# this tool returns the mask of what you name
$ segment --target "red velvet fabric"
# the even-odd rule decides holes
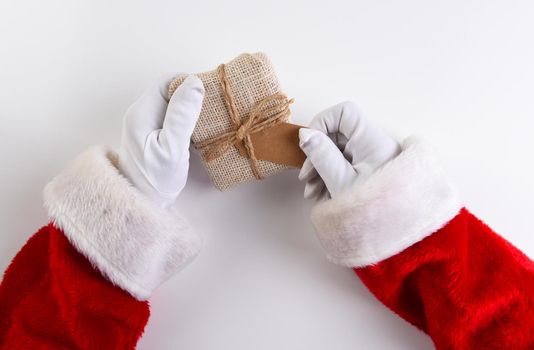
[[[465,209],[463,209],[453,220],[440,230],[402,252],[373,266],[355,270],[359,277],[378,299],[396,313],[431,336],[437,349],[534,349],[534,263],[526,256]]]
[[[73,248],[60,230],[50,224],[41,229],[30,239],[13,260],[6,272],[0,287],[0,349],[134,349],[149,318],[149,303],[138,301],[103,278],[101,274],[92,267],[88,260]]]

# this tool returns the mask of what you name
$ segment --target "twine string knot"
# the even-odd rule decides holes
[[[247,135],[248,133],[248,129],[247,131],[246,125],[241,125],[237,131],[236,136],[238,141],[242,141]]]

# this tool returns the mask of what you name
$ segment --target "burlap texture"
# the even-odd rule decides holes
[[[242,121],[246,118],[257,103],[267,97],[280,91],[279,83],[269,59],[265,54],[261,53],[242,54],[225,65],[226,75],[232,89],[236,103],[238,118]],[[218,136],[225,132],[233,130],[233,126],[230,115],[225,104],[220,82],[216,69],[212,71],[196,74],[203,82],[205,89],[205,95],[199,119],[192,135],[193,144],[208,139]],[[235,147],[231,147],[225,154],[208,162],[202,158],[209,175],[216,187],[223,192],[241,183],[255,179],[248,157],[239,154]],[[258,160],[257,165],[263,177],[275,174],[289,168],[288,166],[261,160]],[[173,94],[177,87],[185,80],[186,76],[179,76],[170,83],[169,90],[169,97]]]

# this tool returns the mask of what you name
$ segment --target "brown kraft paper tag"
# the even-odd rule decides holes
[[[284,122],[250,135],[255,155],[257,159],[298,168],[301,168],[306,157],[299,145],[299,130],[303,126]],[[242,142],[234,144],[242,156],[248,157],[246,150]]]

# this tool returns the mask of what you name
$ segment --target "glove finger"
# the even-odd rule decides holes
[[[166,112],[161,135],[165,140],[163,140],[169,148],[176,148],[182,151],[189,148],[190,140],[191,136],[200,114],[205,91],[201,80],[193,75],[189,75],[184,81],[176,90],[170,100]]]
[[[308,157],[305,161],[299,174],[299,180],[306,182],[304,193],[304,198],[309,199],[317,198],[318,200],[322,192],[327,192],[324,182],[319,175],[311,162],[311,161]]]
[[[319,177],[307,182],[305,186],[304,193],[304,198],[309,199],[317,198],[323,191],[326,187],[323,180]]]
[[[318,176],[318,174],[311,161],[309,158],[306,158],[301,169],[299,173],[298,178],[300,181],[309,181]]]
[[[155,130],[161,129],[167,107],[167,100],[166,98],[168,86],[172,80],[172,76],[169,75],[162,78],[145,90],[145,91],[129,108],[125,115],[124,126],[126,130],[144,143],[146,136]]]
[[[310,127],[323,131],[336,136],[334,141],[342,151],[345,157],[351,164],[355,165],[360,162],[366,162],[372,164],[381,164],[390,158],[388,154],[396,154],[398,147],[398,143],[388,135],[380,128],[362,114],[357,106],[352,102],[343,102],[324,111],[317,115],[311,122]]]
[[[326,185],[322,190],[317,196],[316,198],[318,201],[330,199],[331,197],[326,187]]]
[[[357,128],[358,124],[362,117],[362,114],[354,102],[342,102],[327,109],[321,112],[313,118],[310,124],[311,128],[321,131],[327,134],[339,134],[343,135],[346,143],[346,140],[351,138]]]
[[[313,165],[316,170],[324,182],[328,190],[332,196],[336,196],[347,186],[355,181],[357,175],[351,164],[345,159],[343,155],[337,147],[327,135],[317,130],[302,128],[299,133],[300,141],[300,146]]]
[[[348,141],[344,149],[344,153],[347,158],[351,160],[351,163],[355,165],[360,162],[370,164],[373,168],[377,168],[395,156],[400,152],[400,147],[397,141],[390,136],[370,120],[364,117],[361,117],[352,137]]]

